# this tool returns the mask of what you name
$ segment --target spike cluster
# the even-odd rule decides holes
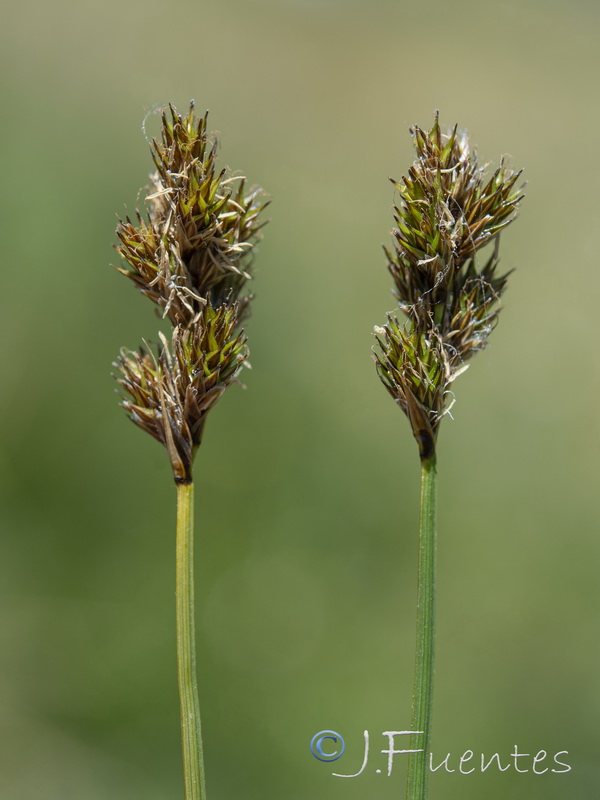
[[[376,328],[379,349],[375,356],[378,374],[391,395],[408,416],[423,459],[433,455],[439,422],[452,406],[450,387],[455,378],[467,368],[470,357],[484,347],[499,313],[498,301],[506,285],[507,275],[497,275],[499,234],[515,217],[516,209],[523,195],[517,184],[520,174],[507,169],[503,162],[488,178],[465,134],[456,128],[448,135],[442,134],[437,114],[433,126],[428,133],[417,127],[411,129],[418,157],[401,182],[391,181],[399,192],[400,202],[395,209],[394,250],[385,250],[398,304],[408,319],[404,328],[391,313],[386,326]],[[494,239],[496,245],[483,266],[478,266],[478,251]]]
[[[217,144],[207,135],[207,116],[196,118],[192,104],[184,117],[171,106],[162,117],[161,140],[152,142],[152,155],[157,171],[151,176],[152,188],[146,199],[146,216],[137,211],[136,219],[119,220],[117,250],[126,264],[117,270],[128,277],[142,293],[151,299],[174,326],[170,345],[163,335],[157,356],[146,345],[137,352],[121,351],[117,381],[128,395],[121,401],[131,420],[166,446],[176,482],[190,482],[193,457],[201,439],[206,415],[229,385],[235,381],[247,356],[246,339],[239,326],[247,313],[251,295],[242,294],[247,280],[251,277],[252,251],[263,223],[258,218],[267,204],[261,200],[261,190],[246,192],[244,177],[229,177],[225,169],[217,170],[216,158]]]

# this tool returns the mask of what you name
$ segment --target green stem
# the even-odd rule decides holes
[[[181,719],[185,800],[206,800],[206,796],[199,702],[196,672],[195,641],[193,545],[193,483],[182,483],[177,485],[176,587],[177,656]]]
[[[434,665],[435,629],[435,566],[436,544],[436,459],[434,455],[422,461],[418,585],[417,633],[412,725],[411,730],[420,733],[411,737],[411,748],[419,751],[409,755],[407,795],[407,800],[426,800],[429,769],[429,757],[431,725]]]

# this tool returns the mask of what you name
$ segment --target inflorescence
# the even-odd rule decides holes
[[[196,118],[193,103],[184,117],[171,106],[162,116],[161,140],[152,142],[152,154],[156,167],[150,192],[146,197],[146,215],[138,211],[134,222],[129,217],[118,222],[118,250],[126,265],[116,269],[132,280],[139,290],[156,304],[173,325],[170,344],[162,334],[157,356],[147,345],[134,352],[123,349],[118,362],[118,382],[127,395],[121,402],[133,422],[166,446],[176,482],[190,482],[193,457],[201,439],[206,415],[227,387],[235,381],[248,355],[245,335],[239,327],[247,315],[251,294],[244,294],[245,283],[251,278],[252,252],[263,223],[258,219],[266,204],[259,189],[247,193],[244,177],[229,176],[225,169],[217,170],[216,158],[217,144],[207,135],[207,116]]]
[[[466,368],[473,354],[484,347],[500,310],[498,301],[506,285],[507,275],[497,275],[499,234],[515,217],[517,207],[523,196],[517,182],[521,173],[511,172],[503,163],[488,178],[466,134],[455,127],[449,135],[442,134],[436,112],[434,124],[428,133],[417,127],[411,129],[418,157],[400,183],[392,180],[401,198],[395,210],[394,248],[385,250],[399,308],[408,318],[403,326],[393,314],[388,314],[387,325],[375,328],[379,347],[375,355],[378,374],[388,391],[408,417],[423,460],[434,455],[439,422],[452,406],[451,384]],[[494,239],[495,246],[482,267],[478,265],[477,252]]]

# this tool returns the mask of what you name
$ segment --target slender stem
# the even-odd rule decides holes
[[[200,714],[196,670],[195,643],[193,545],[193,483],[182,483],[177,485],[176,587],[177,656],[181,719],[185,800],[206,800],[206,795]]]
[[[436,544],[436,454],[422,461],[419,555],[418,572],[418,594],[416,656],[413,701],[412,731],[420,733],[411,737],[411,749],[419,751],[409,755],[407,795],[407,800],[426,800],[429,769],[429,757],[431,725],[434,666],[435,629],[435,566]]]

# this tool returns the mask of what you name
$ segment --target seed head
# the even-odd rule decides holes
[[[433,126],[428,133],[417,127],[411,128],[418,157],[400,182],[392,181],[401,196],[394,214],[397,227],[393,230],[394,248],[385,250],[399,308],[406,314],[407,322],[403,329],[392,315],[384,327],[376,329],[379,349],[375,356],[378,375],[409,419],[423,459],[434,454],[438,423],[453,403],[450,386],[456,377],[468,367],[467,362],[473,354],[484,347],[500,310],[498,302],[506,284],[507,275],[497,276],[499,233],[515,219],[517,207],[523,196],[516,184],[521,173],[514,173],[503,164],[488,177],[467,137],[455,127],[448,135],[441,134],[437,112]],[[494,248],[483,266],[479,266],[478,251],[494,240]]]
[[[129,218],[118,223],[118,250],[126,265],[116,268],[152,300],[174,326],[170,344],[163,335],[157,356],[146,345],[137,352],[122,350],[118,364],[118,382],[125,393],[121,403],[133,422],[166,446],[176,482],[190,482],[194,454],[200,443],[207,413],[236,378],[247,357],[246,339],[239,327],[252,296],[243,294],[244,285],[251,276],[252,251],[262,224],[257,217],[267,204],[260,200],[261,190],[246,193],[243,177],[227,177],[226,169],[216,169],[216,143],[207,135],[207,116],[196,118],[192,105],[184,117],[171,106],[162,116],[161,140],[152,142],[152,155],[157,171],[151,176],[152,189],[146,198],[146,216],[138,211],[134,222]]]

